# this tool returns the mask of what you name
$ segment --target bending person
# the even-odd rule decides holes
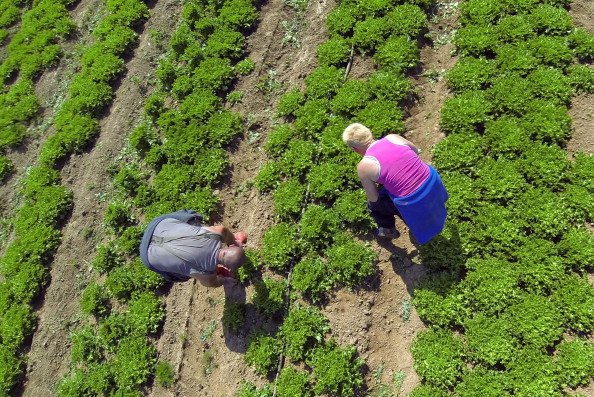
[[[226,226],[208,226],[203,224],[201,215],[189,210],[182,210],[157,217],[151,221],[144,232],[140,248],[140,257],[147,268],[160,274],[168,281],[186,281],[193,277],[206,287],[218,287],[222,285],[235,285],[234,271],[238,269],[245,261],[245,253],[243,248],[246,238],[244,233],[233,234]],[[223,247],[224,242],[228,247]]]
[[[420,244],[426,243],[443,229],[447,213],[445,203],[448,198],[448,194],[437,171],[431,166],[423,162],[418,155],[418,150],[414,144],[399,135],[391,134],[378,140],[373,139],[371,130],[362,124],[355,123],[348,126],[343,133],[343,141],[353,150],[363,156],[357,167],[357,171],[368,200],[368,209],[378,226],[377,235],[383,237],[397,238],[399,234],[395,226],[395,215],[402,218]],[[383,185],[380,190],[378,184]]]

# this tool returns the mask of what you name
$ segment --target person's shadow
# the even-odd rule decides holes
[[[225,343],[229,350],[240,353],[246,353],[249,343],[247,336],[242,332],[248,319],[248,309],[245,286],[240,283],[234,286],[224,286],[225,294],[225,307],[222,314],[223,331],[225,339]]]
[[[394,272],[401,277],[406,286],[408,294],[413,298],[415,289],[427,274],[436,273],[442,271],[453,271],[458,272],[462,270],[464,266],[464,257],[461,246],[458,228],[453,224],[446,224],[443,231],[428,242],[422,245],[410,234],[410,242],[416,248],[410,252],[395,245],[392,240],[384,239],[377,239],[378,244],[390,253],[390,259]]]

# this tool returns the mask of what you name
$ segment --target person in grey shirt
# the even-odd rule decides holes
[[[224,285],[235,285],[236,281],[232,274],[245,262],[245,254],[243,246],[245,242],[245,234],[239,233],[233,234],[226,226],[207,226],[194,219],[185,219],[172,213],[155,219],[145,233],[141,247],[141,257],[147,268],[160,274],[169,281],[183,281],[195,278],[206,287],[218,287]]]

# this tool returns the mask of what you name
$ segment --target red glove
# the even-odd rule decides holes
[[[233,234],[236,241],[242,244],[245,244],[247,241],[247,236],[246,234],[242,232],[238,232]]]

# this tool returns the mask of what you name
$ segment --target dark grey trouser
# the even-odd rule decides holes
[[[393,202],[388,195],[383,195],[381,194],[376,202],[367,201],[367,206],[369,211],[371,215],[377,223],[378,227],[389,228],[395,228],[395,220],[394,216],[402,217]]]

